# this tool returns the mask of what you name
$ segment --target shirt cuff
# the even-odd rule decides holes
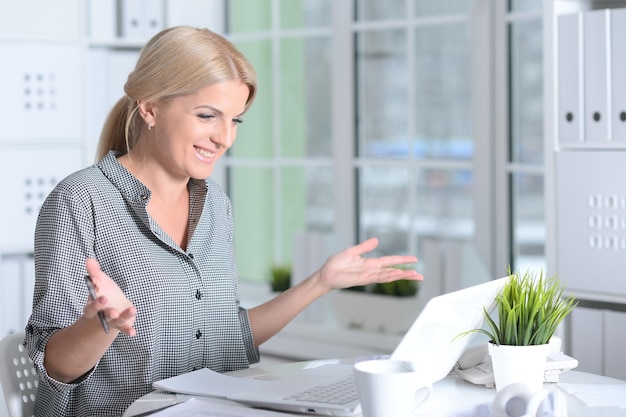
[[[247,309],[239,307],[239,318],[241,323],[243,339],[246,348],[246,352],[248,360],[250,364],[258,363],[260,360],[260,354],[257,346],[254,345],[254,343],[251,328],[249,321]]]
[[[32,338],[37,340],[32,340],[27,344],[32,347],[29,351],[31,359],[39,377],[40,382],[45,383],[55,391],[60,392],[66,392],[81,384],[89,378],[93,373],[97,366],[97,364],[87,372],[70,383],[65,383],[57,380],[48,375],[47,371],[44,365],[44,356],[45,348],[50,338],[58,329],[48,332],[35,332],[30,325],[26,332],[26,338]]]

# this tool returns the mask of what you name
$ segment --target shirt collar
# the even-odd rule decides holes
[[[135,204],[145,205],[149,202],[151,195],[151,191],[140,181],[129,172],[117,159],[122,153],[115,151],[110,151],[97,165],[97,166],[103,173],[120,191],[127,200]],[[207,183],[208,179],[190,179],[190,194],[204,196],[208,189]]]

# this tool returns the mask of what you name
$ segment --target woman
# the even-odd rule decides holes
[[[315,274],[267,303],[248,310],[240,308],[237,290],[237,271],[234,258],[232,213],[229,199],[210,177],[217,160],[233,145],[238,124],[256,96],[255,71],[242,54],[224,38],[203,28],[177,27],[164,30],[147,43],[125,85],[125,96],[114,106],[104,126],[99,145],[99,162],[62,180],[42,207],[35,234],[36,281],[32,314],[26,329],[26,344],[40,376],[36,407],[37,416],[120,416],[132,401],[150,391],[154,381],[205,367],[221,372],[244,368],[260,360],[257,347],[274,335],[309,304],[333,289],[406,278],[422,279],[421,274],[388,267],[417,261],[413,256],[391,256],[367,260],[361,256],[378,245],[375,238],[332,255]],[[90,275],[98,296],[90,299],[84,276]],[[105,332],[97,314],[102,311],[110,332]]]

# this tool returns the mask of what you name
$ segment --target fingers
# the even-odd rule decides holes
[[[386,267],[405,264],[417,263],[418,259],[414,256],[402,255],[394,255],[390,256],[375,258],[381,267]],[[374,237],[368,239],[353,247],[353,248],[360,256],[374,249],[378,246],[378,239]]]
[[[412,256],[393,255],[395,256],[388,256],[377,258],[378,261],[382,267],[390,267],[400,265],[410,264],[414,264],[418,262],[418,258]]]
[[[103,276],[107,276],[101,269],[99,264],[97,260],[93,258],[88,258],[86,261],[86,266],[88,275],[90,276],[95,287],[97,292],[99,291],[100,287],[100,282]]]
[[[111,326],[130,336],[134,336],[136,334],[136,330],[133,327],[135,321],[137,310],[132,306],[122,312],[121,314],[116,311],[111,311],[111,319],[109,320],[110,326]],[[115,318],[112,316],[115,315]]]
[[[136,318],[137,310],[132,306],[121,312],[117,310],[113,309],[108,309],[104,310],[106,319],[110,327],[115,328],[124,333],[130,336],[133,336],[137,333],[133,327]]]
[[[380,272],[378,277],[380,282],[386,282],[404,279],[423,281],[423,275],[412,269],[407,270],[403,270],[395,268],[388,268],[387,270]]]
[[[86,261],[86,266],[88,274],[93,277],[94,276],[99,276],[100,273],[102,273],[100,266],[97,260],[93,258],[88,258]]]
[[[372,237],[360,243],[352,248],[356,250],[357,254],[361,255],[368,252],[372,250],[378,246],[378,239],[374,237]]]
[[[118,330],[131,336],[136,333],[132,326],[134,324],[137,311],[130,301],[121,290],[114,281],[109,278],[101,269],[97,260],[89,257],[86,261],[87,272],[92,279],[97,295],[97,299],[93,300],[90,298],[85,306],[83,314],[89,318],[94,317],[99,311],[103,311],[109,326]]]
[[[84,317],[90,318],[95,317],[98,312],[106,307],[107,301],[106,296],[100,296],[93,300],[90,297],[83,310]]]

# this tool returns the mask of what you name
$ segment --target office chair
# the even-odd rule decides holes
[[[38,383],[38,378],[32,362],[28,355],[25,347],[23,343],[25,335],[23,332],[10,334],[4,337],[0,342],[0,382],[10,417],[30,417],[34,416],[35,396]]]

